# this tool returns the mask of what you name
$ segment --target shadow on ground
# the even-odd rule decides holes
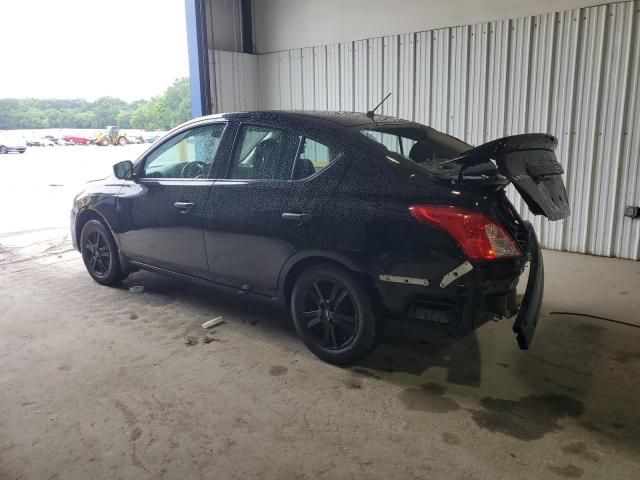
[[[422,343],[394,338],[384,338],[373,352],[348,370],[356,378],[346,385],[350,388],[363,388],[357,377],[369,378],[402,386],[399,398],[405,409],[441,413],[466,409],[475,423],[482,429],[526,441],[536,440],[551,432],[562,430],[565,422],[571,420],[586,432],[598,438],[600,443],[613,443],[640,452],[640,426],[637,419],[625,406],[630,394],[622,379],[603,371],[603,362],[623,368],[630,368],[635,360],[635,353],[618,346],[611,350],[611,345],[621,345],[626,330],[608,325],[577,319],[553,319],[546,317],[538,335],[536,348],[524,353],[517,349],[509,324],[497,325],[500,339],[487,342],[475,333],[463,338],[452,339],[439,336]],[[133,286],[143,286],[145,291],[138,300],[161,306],[179,301],[179,307],[202,313],[216,312],[261,330],[268,336],[276,332],[300,344],[300,350],[306,349],[296,335],[287,310],[265,301],[257,301],[147,272],[136,272],[119,286],[124,292]],[[433,382],[431,371],[445,370],[444,383]],[[203,333],[200,318],[184,332]],[[578,444],[575,448],[582,455],[593,456],[592,452],[582,452]],[[606,343],[603,336],[607,334],[613,336]]]

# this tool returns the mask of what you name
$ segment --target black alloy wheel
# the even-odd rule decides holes
[[[302,317],[307,321],[305,326],[310,336],[314,337],[321,345],[328,349],[338,350],[349,345],[355,338],[359,323],[358,313],[353,299],[346,288],[341,282],[331,279],[319,279],[312,284],[312,288],[308,289],[304,305],[304,309],[301,313]]]
[[[108,273],[112,263],[111,253],[110,253],[108,244],[102,233],[96,230],[88,234],[84,242],[82,251],[85,262],[89,267],[94,275],[98,277],[105,277]]]
[[[370,292],[361,279],[345,269],[332,265],[317,264],[308,268],[296,279],[291,296],[291,313],[298,334],[309,349],[320,358],[330,363],[341,365],[353,363],[370,351],[379,335],[380,328],[377,312],[374,308]]]
[[[80,239],[81,252],[83,260],[88,272],[95,281],[103,285],[111,285],[120,281],[126,277],[127,273],[122,270],[120,263],[118,250],[111,234],[104,224],[98,220],[89,220],[83,227]]]

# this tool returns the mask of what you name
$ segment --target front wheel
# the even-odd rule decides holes
[[[119,261],[118,250],[114,240],[104,224],[97,220],[90,220],[83,227],[80,240],[81,250],[83,260],[88,272],[95,281],[103,285],[112,285],[119,282],[125,278],[127,274],[123,272]]]
[[[296,331],[305,344],[313,353],[326,362],[338,365],[352,364],[372,349],[380,332],[380,324],[371,294],[361,280],[348,271],[332,265],[314,265],[305,270],[296,280],[291,297],[291,311]]]
[[[7,154],[8,151],[6,147],[2,145],[0,145],[0,154]]]

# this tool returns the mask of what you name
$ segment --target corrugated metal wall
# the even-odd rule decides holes
[[[606,256],[640,259],[640,222],[623,216],[624,205],[640,205],[640,2],[631,1],[537,16],[320,46],[261,55],[257,57],[257,104],[260,109],[302,109],[364,111],[376,104],[389,92],[394,92],[381,109],[382,113],[418,121],[477,144],[506,135],[529,132],[549,132],[559,139],[557,154],[565,169],[565,180],[573,214],[563,222],[549,222],[539,217],[532,219],[545,247]],[[519,196],[512,191],[510,197],[522,212],[528,211]]]
[[[212,101],[212,112],[250,111],[258,109],[258,76],[257,67],[259,58],[255,55],[215,50],[208,50],[209,64],[214,73],[210,75],[210,89]]]

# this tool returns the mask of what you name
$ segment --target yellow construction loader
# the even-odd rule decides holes
[[[100,146],[115,145],[123,146],[129,144],[126,134],[120,134],[118,126],[107,126],[104,132],[97,134],[94,141],[95,144]]]

